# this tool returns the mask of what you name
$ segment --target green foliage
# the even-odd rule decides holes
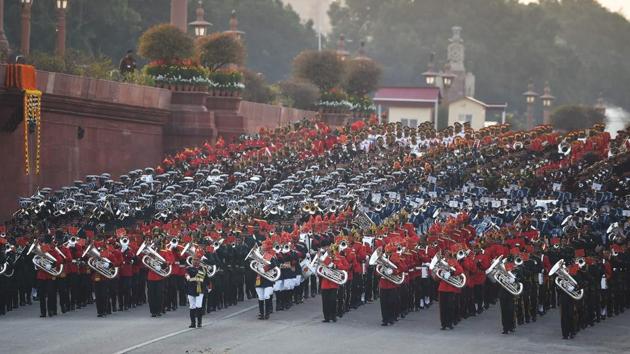
[[[114,81],[121,81],[133,84],[148,86],[156,86],[156,82],[153,76],[151,76],[142,71],[137,70],[131,73],[121,76],[119,71],[115,70],[112,72]]]
[[[313,83],[323,92],[328,91],[339,85],[343,77],[344,67],[343,63],[334,51],[329,50],[320,52],[311,50],[307,50],[300,53],[293,61],[293,73],[296,78],[307,80]]]
[[[262,74],[255,73],[249,70],[245,70],[243,73],[243,77],[245,88],[243,94],[243,99],[248,101],[262,103],[271,103],[275,100],[276,94],[267,83]]]
[[[283,103],[288,106],[301,109],[312,109],[320,96],[318,87],[308,81],[295,79],[280,81],[277,86],[281,96],[280,98]]]
[[[476,96],[485,101],[496,102],[507,102],[512,109],[525,112],[525,103],[522,94],[526,89],[528,79],[532,78],[536,83],[538,91],[542,91],[542,83],[548,80],[559,103],[576,102],[593,103],[601,91],[608,100],[629,110],[630,102],[627,87],[630,83],[630,52],[627,40],[630,36],[630,23],[620,15],[611,13],[593,0],[546,0],[526,5],[517,1],[495,0],[433,0],[411,1],[383,0],[347,0],[332,4],[329,13],[333,27],[332,39],[343,33],[355,43],[364,39],[368,40],[367,50],[370,57],[383,64],[383,80],[385,85],[423,85],[421,74],[426,70],[431,51],[435,52],[438,61],[444,62],[452,25],[463,26],[462,35],[466,49],[466,69],[476,75]]]
[[[191,37],[174,26],[169,24],[161,24],[152,27],[142,34],[139,40],[138,49],[138,53],[142,56],[151,60],[164,60],[168,62],[178,60],[189,58],[193,55],[193,41]]]
[[[361,97],[369,94],[377,89],[381,77],[382,71],[381,66],[372,60],[366,59],[359,58],[350,60],[345,63],[345,71],[343,84],[343,88],[351,95]]]
[[[564,105],[566,106],[561,106],[554,110],[550,118],[553,126],[558,130],[571,131],[573,130],[589,128],[598,123],[602,123],[605,121],[605,117],[602,113],[591,107],[576,105]]]
[[[190,85],[202,87],[208,87],[210,81],[208,78],[208,71],[202,67],[191,65],[146,65],[143,70],[146,75],[152,78],[157,85]]]
[[[106,57],[93,57],[85,53],[79,52],[75,50],[69,50],[63,59],[55,55],[38,51],[32,52],[26,60],[40,70],[64,73],[75,75],[84,76],[100,79],[111,79],[111,71],[115,69],[110,59]]]
[[[352,106],[352,112],[359,114],[364,115],[376,112],[376,108],[372,99],[368,96],[350,96],[348,99]]]
[[[245,57],[245,48],[242,42],[232,35],[225,33],[213,33],[197,40],[196,45],[196,50],[200,63],[214,71],[230,64],[242,65]]]
[[[334,88],[330,90],[322,93],[320,99],[318,103],[319,108],[329,111],[338,112],[346,112],[352,110],[353,106],[349,99],[348,95],[343,91],[339,89]]]
[[[243,75],[240,71],[234,70],[218,70],[210,73],[209,78],[211,82],[211,87],[225,90],[234,91],[241,91],[246,87],[243,83]]]

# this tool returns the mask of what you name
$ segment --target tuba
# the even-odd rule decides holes
[[[328,257],[328,253],[321,254],[321,249],[315,256],[311,262],[310,267],[312,269],[316,269],[316,273],[321,276],[339,285],[343,285],[347,282],[348,276],[347,272],[343,270],[339,270],[330,268],[323,264],[322,261]]]
[[[142,262],[145,266],[153,271],[159,275],[163,277],[167,277],[171,274],[172,268],[160,254],[152,248],[152,246],[144,241],[136,253],[136,257],[143,253]]]
[[[102,257],[100,253],[96,247],[92,243],[87,246],[85,251],[83,252],[82,257],[90,256],[87,262],[88,266],[108,279],[112,279],[116,277],[118,273],[118,267],[111,267],[112,262],[106,257]]]
[[[507,291],[513,295],[517,296],[521,294],[523,290],[523,285],[521,282],[517,282],[514,274],[506,270],[504,265],[502,261],[504,256],[500,255],[502,256],[497,257],[490,266],[485,272],[488,278],[498,283]]]
[[[28,250],[27,255],[34,253],[33,262],[36,267],[55,277],[59,276],[63,271],[63,264],[60,264],[55,268],[56,258],[49,253],[42,250],[37,239],[31,245]]]
[[[272,263],[265,259],[263,255],[260,252],[260,247],[256,244],[249,252],[245,258],[246,261],[251,259],[249,265],[252,270],[269,281],[274,282],[278,280],[281,274],[280,268],[276,266],[265,272],[265,267],[270,265]]]
[[[452,275],[447,278],[444,273],[447,272],[454,272],[454,269],[441,257],[439,253],[436,253],[432,259],[429,266],[430,270],[440,279],[453,286],[457,288],[463,288],[466,282],[466,278],[465,274],[461,274],[457,276]]]
[[[569,296],[576,300],[580,300],[583,296],[584,291],[583,289],[577,290],[578,284],[576,280],[572,277],[570,275],[566,269],[563,258],[561,259],[550,269],[549,276],[556,275],[555,284]]]
[[[377,248],[372,254],[369,259],[368,263],[372,266],[376,265],[375,269],[377,273],[382,277],[395,284],[399,285],[403,283],[405,278],[405,274],[403,273],[400,275],[394,275],[393,272],[397,267],[394,263],[390,261],[387,255],[383,252],[381,248]]]

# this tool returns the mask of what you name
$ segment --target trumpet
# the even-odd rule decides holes
[[[563,258],[561,259],[550,269],[549,276],[556,275],[555,284],[569,296],[576,300],[580,300],[583,296],[584,291],[583,289],[577,290],[578,284],[576,280],[572,277],[570,275],[566,269]]]
[[[118,267],[111,267],[112,262],[106,257],[102,257],[100,253],[96,247],[92,243],[87,246],[86,250],[82,253],[82,258],[89,255],[90,257],[87,262],[88,266],[108,279],[112,279],[116,277],[118,273]]]
[[[59,276],[63,271],[64,266],[60,263],[56,268],[55,264],[57,259],[49,253],[42,250],[37,239],[31,245],[26,255],[35,254],[32,261],[36,267],[55,277]]]
[[[259,246],[256,244],[249,252],[245,258],[246,261],[251,259],[249,265],[252,270],[261,276],[272,282],[274,282],[278,280],[281,274],[280,268],[276,266],[267,271],[264,268],[272,263],[264,258],[263,254],[261,254]]]
[[[333,269],[323,264],[323,260],[328,257],[328,253],[321,254],[322,250],[320,250],[315,256],[311,262],[310,267],[312,269],[316,269],[316,273],[321,276],[339,285],[343,285],[347,282],[348,276],[347,272],[345,270],[341,270]]]
[[[378,274],[385,279],[395,284],[399,285],[403,283],[405,278],[405,274],[403,273],[400,275],[394,275],[393,271],[398,268],[393,262],[391,262],[385,252],[383,252],[381,248],[377,248],[372,254],[369,259],[368,263],[373,266],[376,265],[375,269]]]
[[[498,283],[507,291],[513,295],[517,296],[521,294],[523,290],[523,284],[520,282],[516,282],[516,278],[512,272],[506,270],[504,265],[502,261],[503,257],[501,254],[500,256],[496,258],[491,265],[485,272],[488,277],[492,280]]]
[[[432,259],[429,266],[430,269],[436,277],[455,287],[459,288],[463,288],[466,282],[466,278],[465,274],[461,274],[457,276],[452,275],[448,276],[444,273],[450,273],[456,270],[448,264],[441,256],[439,253],[436,253]]]
[[[159,275],[163,277],[167,277],[171,274],[172,268],[166,261],[158,252],[154,250],[150,244],[149,245],[144,241],[137,251],[136,256],[138,256],[143,253],[142,262],[145,266],[153,271]]]

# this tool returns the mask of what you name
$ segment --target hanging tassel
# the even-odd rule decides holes
[[[29,119],[28,121],[29,113],[29,95],[27,90],[24,95],[23,112],[24,123],[23,121],[24,129],[24,160],[25,174],[28,175],[30,174],[30,167],[29,144],[29,136],[28,131]]]

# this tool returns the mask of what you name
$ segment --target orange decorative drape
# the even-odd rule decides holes
[[[36,73],[35,69],[32,65],[20,64],[10,64],[6,66],[5,87],[9,89],[10,88],[15,88],[25,90],[36,90]]]

